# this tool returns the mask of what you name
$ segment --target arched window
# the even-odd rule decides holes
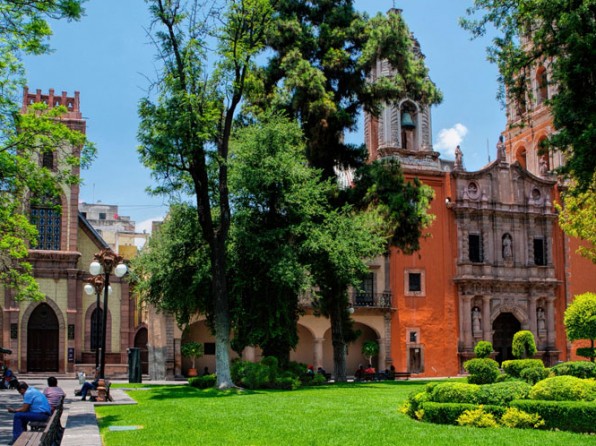
[[[34,200],[31,206],[30,218],[32,223],[36,225],[38,232],[38,237],[36,249],[45,250],[60,250],[61,246],[61,212],[58,200],[54,199],[46,200]]]
[[[537,89],[536,94],[537,100],[537,104],[541,104],[548,99],[548,87],[547,72],[544,66],[540,66],[536,73],[536,81]]]
[[[101,347],[101,337],[103,321],[103,310],[100,308],[96,308],[93,312],[91,316],[91,325],[90,340],[90,349],[93,351]]]
[[[54,153],[51,151],[47,152],[44,152],[42,156],[42,167],[52,170],[54,169]]]
[[[520,165],[523,169],[527,169],[527,163],[526,158],[527,156],[525,147],[521,147],[517,149],[516,154],[516,159]]]
[[[402,104],[400,108],[400,120],[399,120],[401,132],[401,148],[412,151],[418,149],[417,144],[418,129],[417,128],[417,109],[414,103],[407,101]]]

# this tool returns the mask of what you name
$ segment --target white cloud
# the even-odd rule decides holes
[[[434,145],[434,148],[439,151],[442,155],[446,155],[450,157],[454,157],[455,148],[462,143],[464,138],[468,132],[467,127],[460,123],[456,123],[452,128],[443,129],[439,131],[437,140]]]
[[[151,234],[152,228],[152,223],[155,221],[163,221],[164,217],[163,215],[158,215],[160,216],[153,217],[142,221],[135,224],[135,229],[137,233],[142,233]],[[143,247],[146,241],[146,239],[142,237],[136,237],[135,240],[135,244],[139,249]]]

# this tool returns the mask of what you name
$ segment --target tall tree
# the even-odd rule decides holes
[[[255,84],[262,86],[264,93],[251,98],[255,107],[271,104],[284,110],[292,117],[299,120],[307,140],[307,157],[312,166],[321,169],[325,178],[335,178],[338,168],[356,168],[364,164],[366,157],[364,148],[344,143],[343,134],[356,128],[359,114],[364,110],[377,115],[382,103],[390,103],[407,96],[419,102],[438,103],[442,96],[429,79],[427,70],[405,24],[397,10],[392,10],[385,16],[379,15],[371,19],[355,11],[352,0],[317,0],[309,2],[284,0],[279,2],[274,17],[277,26],[271,30],[267,42],[272,56]],[[376,255],[379,251],[351,250],[349,241],[357,235],[344,217],[357,218],[352,207],[347,213],[345,196],[337,190],[328,196],[329,202],[337,208],[336,225],[326,226],[328,231],[317,248],[319,255],[312,258],[312,273],[321,291],[320,311],[331,320],[334,351],[335,373],[337,379],[345,379],[345,355],[347,343],[356,338],[348,311],[347,287],[355,283],[363,270],[362,257],[359,264],[352,255]],[[396,71],[392,76],[370,79],[371,68],[379,60],[387,60]],[[418,220],[415,233],[408,234],[417,239],[422,226],[422,220]],[[414,220],[423,216],[414,217],[417,206],[409,206]],[[337,256],[341,251],[346,257]],[[334,233],[337,238],[327,236]]]
[[[21,95],[25,74],[21,56],[45,54],[49,51],[48,40],[52,32],[47,19],[77,20],[83,15],[82,0],[49,0],[39,1],[5,0],[0,2],[0,27],[2,34],[0,45],[0,251],[0,282],[13,290],[15,300],[28,299],[40,300],[44,297],[32,275],[31,265],[26,260],[29,246],[34,246],[37,238],[36,227],[29,221],[27,203],[37,200],[50,199],[59,193],[61,185],[79,181],[72,168],[81,164],[85,167],[93,157],[94,149],[79,132],[73,131],[60,122],[60,118],[67,111],[65,107],[55,107],[50,110],[43,104],[32,105],[26,114],[20,114]],[[59,159],[58,168],[54,170],[43,167],[40,161],[45,154],[49,155],[55,153]]]
[[[489,25],[495,28],[498,34],[488,51],[489,59],[498,65],[501,77],[510,98],[521,104],[527,103],[527,95],[532,98],[530,72],[538,63],[548,63],[552,76],[549,82],[555,86],[554,93],[548,102],[553,114],[555,130],[548,139],[548,148],[564,152],[566,160],[561,170],[575,179],[577,192],[590,190],[594,193],[593,175],[596,170],[596,130],[593,125],[596,120],[596,80],[593,74],[596,70],[596,3],[592,0],[475,0],[474,6],[468,9],[468,18],[462,19],[463,26],[475,36],[484,35]]]
[[[139,132],[141,159],[162,183],[155,192],[170,193],[183,190],[196,196],[198,220],[209,252],[212,284],[212,303],[207,314],[213,327],[216,343],[217,386],[221,388],[232,387],[229,354],[231,321],[229,303],[227,272],[227,247],[231,216],[228,183],[228,167],[229,143],[233,128],[235,115],[244,95],[256,55],[263,49],[264,37],[270,24],[271,6],[269,0],[233,0],[221,2],[213,1],[147,0],[154,20],[153,29],[163,67],[161,78],[154,85],[157,97],[144,99],[139,106],[141,121]],[[214,55],[207,50],[211,44],[218,46]]]
[[[583,340],[590,340],[590,348],[578,349],[578,355],[588,357],[594,362],[596,355],[595,343],[596,339],[596,294],[587,292],[581,295],[576,296],[565,312],[564,320],[567,336],[570,341]]]

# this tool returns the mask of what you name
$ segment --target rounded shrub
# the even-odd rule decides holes
[[[477,358],[466,361],[464,365],[465,370],[470,374],[467,381],[471,384],[490,384],[496,382],[497,379],[500,373],[498,364],[495,360],[488,358]]]
[[[412,418],[419,419],[417,414],[421,414],[421,405],[426,402],[431,401],[431,394],[425,391],[421,392],[414,392],[410,394],[400,409],[401,412],[407,415]]]
[[[560,401],[592,401],[596,400],[596,381],[577,378],[573,376],[555,376],[541,381],[533,386],[529,394],[529,398],[533,400]]]
[[[474,384],[470,384],[455,382],[443,382],[433,387],[430,400],[434,402],[447,403],[469,403],[476,404],[478,400],[478,394],[480,390],[480,386]]]
[[[211,388],[215,386],[216,382],[216,374],[211,374],[207,375],[189,378],[188,381],[190,386],[201,389]]]
[[[517,408],[508,408],[501,418],[501,424],[509,428],[532,429],[537,429],[544,426],[545,422],[538,414],[530,414]]]
[[[533,385],[542,380],[547,378],[550,373],[550,369],[542,367],[531,367],[521,370],[520,376],[523,380],[529,384]]]
[[[524,381],[511,381],[492,384],[482,385],[479,390],[476,396],[479,404],[488,405],[508,406],[511,401],[521,399],[526,399],[532,387]]]
[[[493,351],[493,346],[491,342],[487,341],[479,341],[474,348],[474,352],[475,352],[477,358],[488,358]]]
[[[553,373],[558,376],[567,375],[574,376],[578,378],[596,378],[596,363],[589,362],[583,361],[572,361],[568,362],[560,363],[551,368]]]
[[[522,370],[532,367],[540,367],[544,368],[544,363],[539,359],[521,359],[517,360],[511,360],[502,362],[502,367],[505,373],[511,376],[516,378],[520,378]]]
[[[523,359],[530,358],[535,354],[537,350],[533,333],[528,330],[521,330],[514,334],[512,345],[512,353],[514,357]]]

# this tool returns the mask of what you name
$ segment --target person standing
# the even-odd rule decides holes
[[[60,404],[62,400],[65,396],[65,392],[57,385],[58,383],[56,378],[52,376],[47,379],[48,386],[44,389],[43,393],[46,397],[51,407],[52,414]]]
[[[16,409],[9,406],[8,412],[14,414],[13,421],[13,444],[21,434],[21,433],[27,429],[27,423],[31,421],[46,421],[49,417],[51,413],[51,408],[47,399],[43,393],[34,387],[29,387],[26,382],[20,382],[17,387],[18,392],[23,396],[23,405]]]

